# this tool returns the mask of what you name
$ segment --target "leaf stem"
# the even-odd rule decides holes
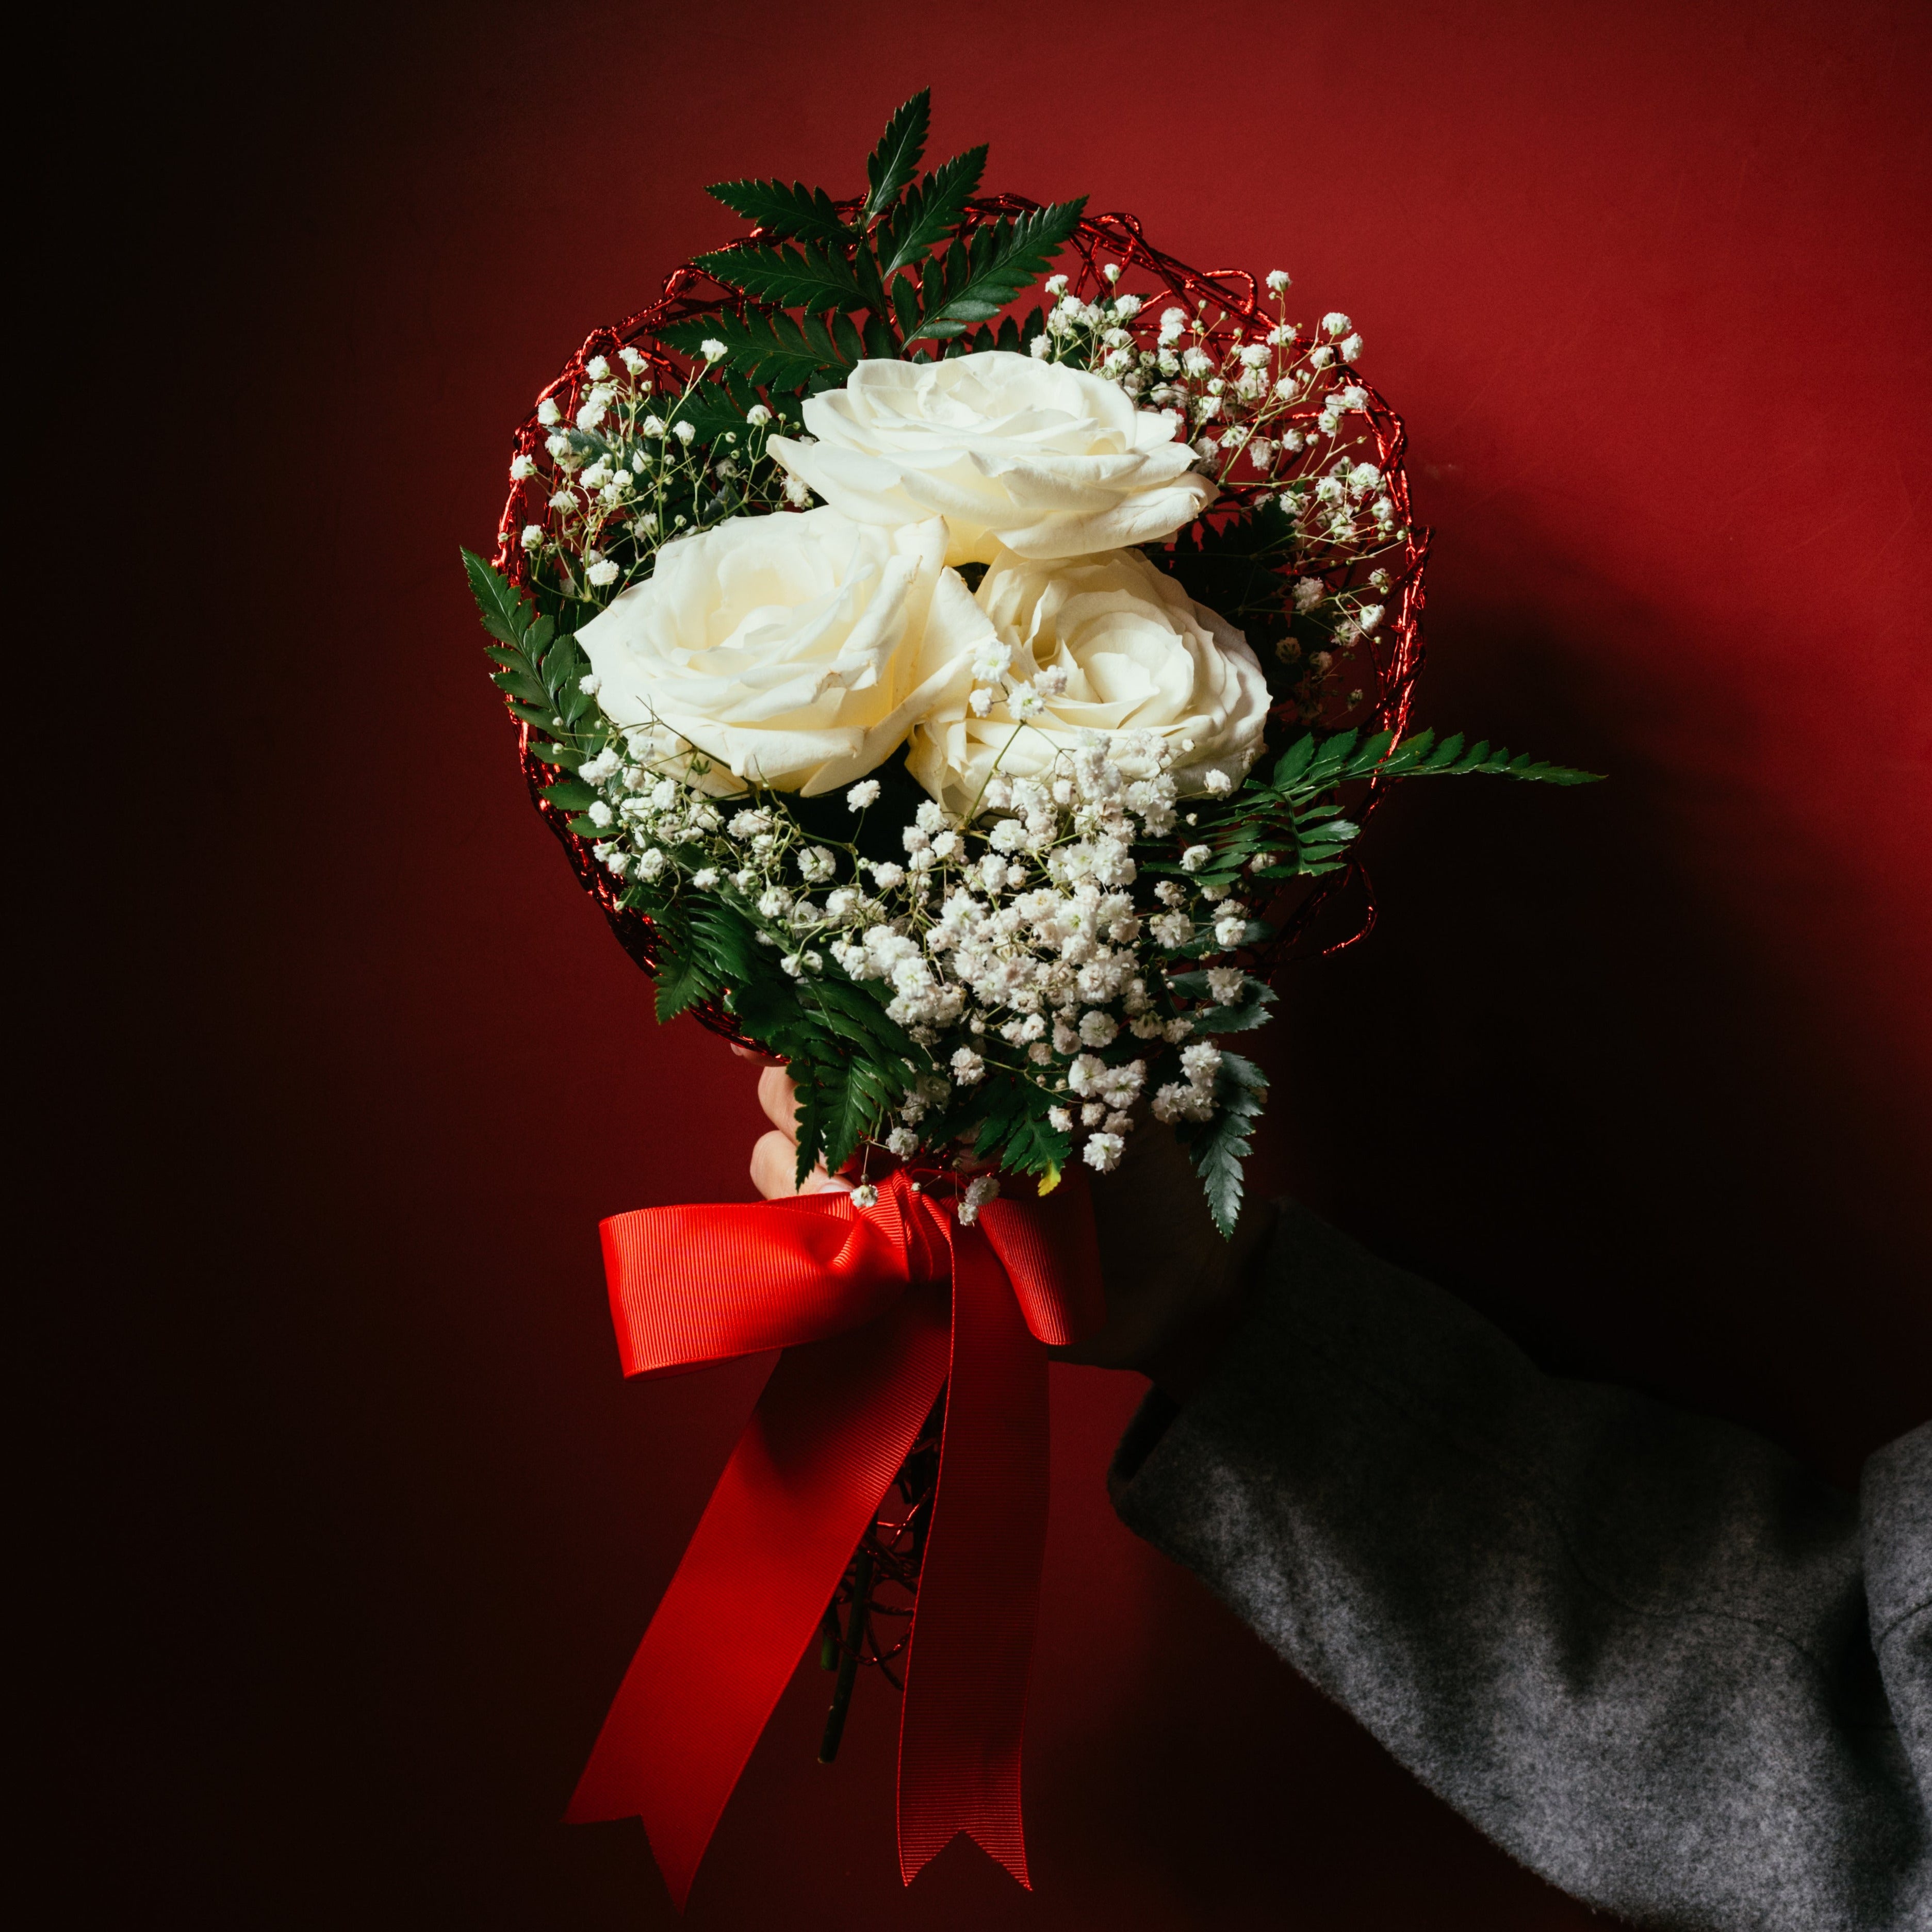
[[[841,1654],[837,1677],[819,1752],[819,1762],[829,1765],[836,1760],[860,1661],[860,1646],[869,1609],[869,1594],[874,1576],[874,1561],[869,1552],[861,1551],[854,1564],[849,1621],[840,1644]]]

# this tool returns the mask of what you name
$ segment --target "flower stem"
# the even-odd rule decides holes
[[[838,1754],[860,1661],[860,1646],[862,1636],[874,1566],[870,1552],[862,1552],[855,1562],[849,1621],[842,1645],[838,1673],[819,1754],[821,1764],[832,1764]]]

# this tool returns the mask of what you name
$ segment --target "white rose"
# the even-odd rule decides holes
[[[915,777],[944,806],[962,813],[979,797],[997,758],[1000,772],[1012,777],[1040,775],[1079,745],[1083,732],[1147,733],[1173,746],[1173,774],[1183,794],[1206,792],[1210,773],[1222,772],[1238,784],[1258,752],[1270,698],[1256,656],[1239,632],[1136,551],[1048,566],[1004,556],[988,572],[976,598],[1014,652],[1016,673],[1031,680],[1020,700],[1029,718],[1017,718],[1004,697],[983,717],[974,715],[962,688],[949,694],[916,729],[908,765]],[[1113,755],[1129,777],[1151,776],[1151,761],[1118,744]],[[1064,686],[1054,694],[1053,676],[1041,686],[1040,671],[1059,672]]]
[[[619,727],[655,727],[658,758],[675,760],[688,745],[717,763],[696,782],[716,794],[740,790],[744,780],[813,796],[852,782],[891,756],[919,716],[965,689],[968,662],[990,629],[962,581],[942,563],[946,538],[937,519],[888,532],[823,509],[739,518],[664,546],[652,578],[626,591],[577,634],[600,681],[598,703]]]
[[[843,388],[823,392],[805,403],[804,422],[816,442],[770,438],[770,454],[829,502],[856,520],[890,526],[939,514],[949,526],[948,562],[991,562],[1000,547],[1036,561],[1088,555],[1158,539],[1194,520],[1216,494],[1214,484],[1190,469],[1195,459],[1173,416],[1138,410],[1116,384],[1085,372],[1007,351],[987,351],[928,363],[880,359],[859,362]]]

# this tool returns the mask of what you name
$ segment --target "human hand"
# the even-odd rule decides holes
[[[798,1106],[795,1088],[783,1064],[744,1046],[734,1045],[731,1049],[735,1056],[762,1066],[758,1086],[759,1103],[774,1126],[755,1142],[749,1166],[750,1178],[762,1197],[768,1199],[832,1191],[851,1192],[854,1183],[827,1173],[822,1160],[802,1185],[796,1179],[796,1122]]]
[[[1258,1250],[1273,1225],[1272,1207],[1250,1202],[1230,1241],[1222,1238],[1210,1217],[1198,1178],[1169,1131],[1144,1122],[1129,1138],[1120,1167],[1090,1180],[1108,1310],[1103,1328],[1081,1343],[1050,1351],[1058,1359],[1142,1372],[1179,1401],[1200,1384],[1237,1322]],[[819,1168],[801,1186],[795,1182],[796,1096],[783,1066],[765,1060],[759,1084],[759,1101],[773,1126],[756,1142],[749,1168],[753,1184],[766,1199],[852,1187],[852,1183]],[[761,1056],[734,1048],[741,1058],[758,1060]]]

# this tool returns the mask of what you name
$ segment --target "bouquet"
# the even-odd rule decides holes
[[[645,1210],[604,1222],[606,1261],[626,1371],[654,1373],[778,1346],[788,1351],[618,1696],[572,1815],[642,1815],[678,1900],[772,1702],[814,1632],[837,1680],[826,1757],[861,1662],[904,1679],[899,1834],[905,1876],[962,1829],[1026,1879],[1018,1820],[1018,1731],[1043,1515],[1044,1344],[1075,1340],[1100,1314],[1085,1174],[1114,1168],[1130,1135],[1159,1123],[1185,1144],[1222,1232],[1233,1230],[1265,1078],[1230,1042],[1268,1022],[1275,972],[1358,868],[1352,850],[1377,800],[1402,778],[1486,774],[1570,784],[1589,776],[1411,726],[1426,543],[1410,514],[1400,422],[1358,372],[1363,339],[1346,314],[1292,317],[1287,274],[1198,273],[1150,246],[1132,218],[980,194],[984,146],[922,172],[928,95],[892,116],[856,196],[749,178],[712,189],[753,231],[674,272],[652,305],[585,343],[518,432],[495,558],[464,557],[536,803],[654,988],[660,1020],[683,1013],[785,1060],[797,1089],[799,1178],[823,1164],[855,1189],[781,1204]]]

